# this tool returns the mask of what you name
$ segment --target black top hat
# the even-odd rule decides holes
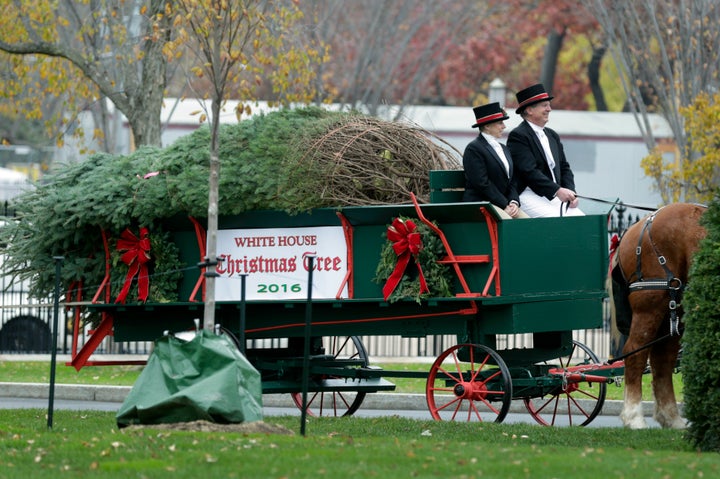
[[[549,95],[542,84],[536,84],[519,91],[516,95],[518,106],[516,109],[516,113],[521,114],[526,107],[540,102],[552,100],[554,97]]]
[[[505,120],[509,118],[498,102],[488,104],[472,108],[476,118],[476,123],[471,126],[473,128],[481,126],[493,122]]]

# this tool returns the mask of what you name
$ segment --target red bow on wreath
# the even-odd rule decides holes
[[[149,233],[148,229],[144,227],[140,229],[140,238],[136,237],[128,228],[122,232],[120,238],[117,243],[116,250],[122,252],[121,260],[129,267],[122,289],[115,302],[124,304],[134,277],[138,274],[138,299],[142,301],[146,301],[149,293],[149,281],[147,264],[150,259],[150,241],[148,237]]]
[[[620,242],[619,237],[617,234],[613,234],[611,238],[609,250],[611,256],[614,254],[618,247]]]
[[[421,266],[418,260],[418,255],[422,248],[422,243],[420,235],[416,230],[416,224],[411,220],[403,220],[397,217],[388,228],[387,233],[388,240],[393,242],[392,248],[398,257],[397,263],[393,272],[387,280],[383,288],[384,299],[386,302],[401,280],[411,257],[415,258],[415,263],[418,269],[420,285],[420,293],[425,293],[429,292],[423,273]]]

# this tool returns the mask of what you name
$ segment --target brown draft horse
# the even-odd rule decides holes
[[[642,378],[649,357],[655,408],[653,417],[663,428],[682,428],[687,427],[678,410],[672,380],[680,346],[682,308],[681,303],[682,290],[687,284],[691,260],[705,232],[699,221],[705,210],[704,206],[686,203],[674,203],[663,207],[631,226],[622,237],[613,257],[612,273],[614,306],[613,330],[628,335],[623,349],[625,388],[623,408],[620,417],[626,427],[637,429],[648,427],[642,411]]]

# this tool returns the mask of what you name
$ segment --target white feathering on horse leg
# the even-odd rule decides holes
[[[632,429],[644,429],[649,427],[644,417],[642,407],[642,401],[634,402],[628,401],[626,397],[620,417],[625,427]]]
[[[659,407],[656,401],[655,405],[655,409],[653,417],[663,428],[680,429],[686,429],[687,427],[686,421],[680,416],[677,405],[673,403],[669,404],[665,404]]]

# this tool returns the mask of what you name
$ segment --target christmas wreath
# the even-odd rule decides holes
[[[386,301],[393,302],[406,298],[412,298],[419,303],[422,298],[451,296],[452,273],[448,267],[436,261],[445,255],[441,239],[426,225],[408,218],[398,217],[388,227],[384,235],[388,241],[382,249],[374,281],[383,285],[383,293]]]
[[[113,280],[111,290],[113,301],[122,303],[136,301],[170,302],[178,300],[178,291],[184,265],[179,258],[179,250],[177,246],[172,240],[170,234],[156,229],[151,231],[146,228],[140,228],[138,236],[129,228],[122,232],[110,254]]]

